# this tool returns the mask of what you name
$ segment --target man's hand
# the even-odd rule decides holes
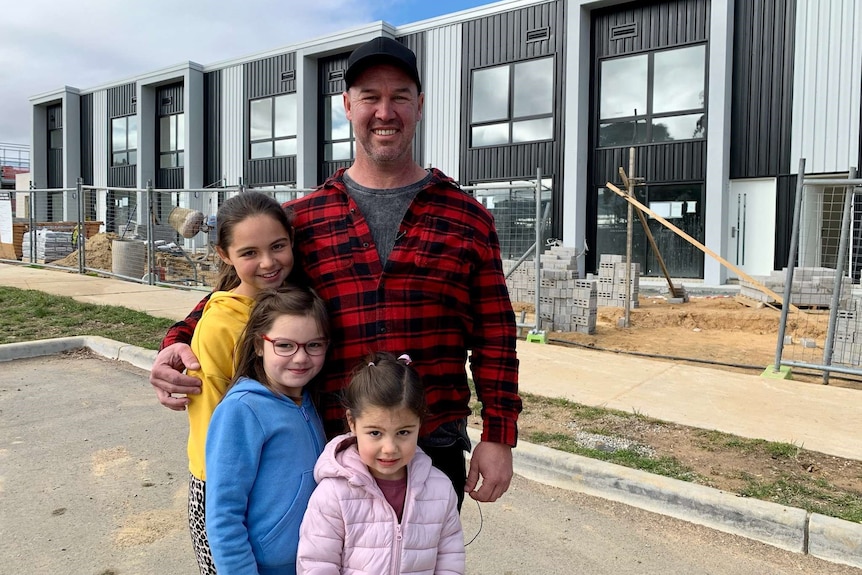
[[[501,443],[481,442],[473,450],[464,491],[469,494],[471,498],[480,502],[494,502],[508,490],[513,473],[512,450],[510,446]],[[480,476],[482,481],[480,486],[476,489]]]
[[[186,375],[182,373],[184,369],[200,369],[200,364],[188,345],[183,343],[175,343],[161,350],[157,355],[152,366],[149,380],[155,389],[159,401],[163,406],[176,411],[184,411],[189,402],[187,397],[173,397],[171,393],[191,395],[201,393],[201,382],[198,378]]]

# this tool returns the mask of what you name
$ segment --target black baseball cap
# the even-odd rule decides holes
[[[402,69],[416,83],[418,92],[422,91],[417,65],[416,57],[413,51],[396,40],[388,37],[377,37],[356,48],[350,55],[348,59],[348,66],[345,76],[346,88],[350,88],[361,73],[370,66],[380,64],[392,64]]]

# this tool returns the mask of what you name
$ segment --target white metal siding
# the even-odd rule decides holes
[[[222,86],[221,95],[221,124],[222,130],[221,147],[221,161],[222,169],[227,185],[233,186],[239,184],[239,178],[243,176],[244,156],[244,145],[243,114],[244,110],[243,65],[239,65],[221,70],[221,82]]]
[[[425,163],[440,169],[449,176],[459,181],[459,151],[461,116],[461,23],[426,31],[427,54],[434,56],[426,59],[423,82],[423,88],[426,94],[423,117],[425,136]]]
[[[93,147],[92,151],[93,157],[93,185],[99,187],[107,187],[108,159],[109,154],[108,131],[107,106],[107,90],[100,90],[93,93],[92,103],[93,107],[92,118],[93,116]]]
[[[792,142],[791,147],[791,166],[795,166],[801,156],[806,158],[806,172],[813,173],[846,172],[850,166],[855,166],[859,158],[860,96],[862,89],[862,37],[859,33],[862,16],[862,7],[858,0],[798,0],[797,9]]]

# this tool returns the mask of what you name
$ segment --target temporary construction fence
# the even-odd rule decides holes
[[[218,259],[215,253],[215,216],[221,202],[247,188],[241,186],[195,189],[122,188],[89,186],[80,183],[73,189],[34,189],[16,192],[18,212],[27,216],[13,221],[13,248],[0,254],[0,261],[37,264],[50,268],[111,276],[129,281],[189,289],[212,290],[217,279]],[[535,281],[536,276],[542,279],[540,251],[545,247],[550,227],[551,195],[550,181],[537,172],[537,179],[463,187],[494,214],[507,276],[512,276],[528,259],[533,265],[531,296],[536,310],[541,310],[540,299],[545,280]],[[299,197],[313,190],[282,187],[254,188],[283,202]],[[538,317],[532,324],[525,324],[523,315],[519,326],[538,331],[541,327]]]
[[[862,269],[862,179],[857,179],[855,169],[851,169],[847,178],[805,176],[805,159],[799,165],[788,266],[765,283],[784,296],[774,363],[770,369],[776,374],[788,374],[791,368],[811,369],[823,372],[823,383],[828,383],[831,372],[862,377],[862,291],[859,286]]]

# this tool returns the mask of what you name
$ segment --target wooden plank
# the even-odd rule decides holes
[[[757,289],[773,297],[779,304],[783,304],[783,297],[774,292],[728,261],[723,258],[707,247],[699,242],[647,207],[608,181],[605,186],[636,207],[647,213],[666,227],[708,255],[719,261],[723,265],[734,272],[740,277],[751,283]],[[795,305],[790,304],[790,309],[794,311],[800,311]]]

